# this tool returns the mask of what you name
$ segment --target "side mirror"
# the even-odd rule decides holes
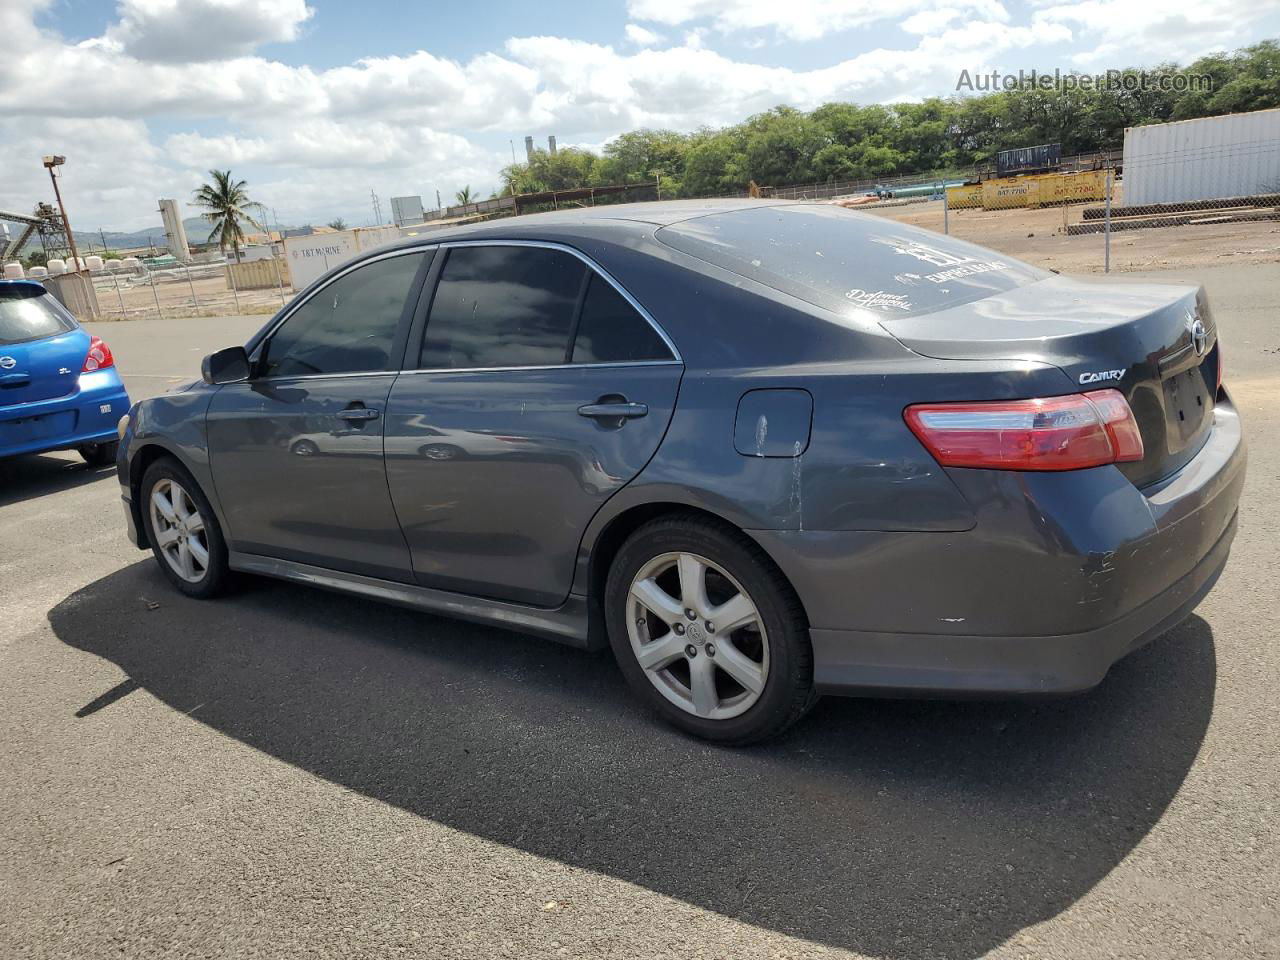
[[[241,345],[220,350],[205,357],[202,362],[202,379],[207,384],[213,385],[235,383],[247,380],[250,375],[250,365],[247,353]]]

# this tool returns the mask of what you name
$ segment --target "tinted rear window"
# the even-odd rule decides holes
[[[515,246],[475,246],[450,249],[441,274],[430,311],[419,361],[420,369],[507,367],[554,365],[564,364],[586,266],[570,254],[546,248]]]
[[[759,206],[695,218],[660,229],[655,236],[671,247],[821,307],[846,314],[865,309],[879,316],[907,316],[950,308],[1045,278],[1048,273],[993,251],[874,215],[858,214],[833,205]]]
[[[11,344],[54,336],[75,329],[75,324],[45,292],[30,286],[22,285],[8,286],[0,285],[0,344]]]
[[[617,290],[598,275],[593,274],[589,279],[572,355],[572,363],[636,362],[672,359],[671,352],[658,334],[643,316],[635,310]]]

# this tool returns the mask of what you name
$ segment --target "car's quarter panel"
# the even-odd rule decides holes
[[[560,604],[569,593],[576,553],[583,532],[598,509],[644,467],[658,447],[676,404],[682,366],[674,362],[493,370],[406,372],[395,382],[388,405],[386,448],[387,483],[410,549],[417,580],[425,586],[543,606]],[[647,414],[615,425],[580,415],[579,408],[616,395],[647,406]]]
[[[395,373],[273,379],[225,385],[214,396],[207,413],[207,434],[213,476],[226,520],[228,543],[236,551],[310,563],[355,573],[397,580],[411,580],[408,552],[387,490],[382,443],[387,398]],[[348,414],[367,410],[371,419],[344,419]]]
[[[948,471],[978,512],[974,529],[958,533],[750,531],[794,582],[814,627],[816,668],[820,685],[833,692],[875,688],[1023,692],[1079,689],[1093,684],[1148,628],[1185,609],[1217,577],[1230,546],[1247,461],[1238,416],[1226,400],[1217,405],[1213,434],[1191,462],[1167,481],[1140,491],[1112,465],[1062,473],[956,469]]]

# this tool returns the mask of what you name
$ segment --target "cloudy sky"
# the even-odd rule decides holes
[[[208,168],[231,166],[286,225],[345,217],[352,225],[372,222],[370,191],[377,191],[388,216],[390,195],[420,194],[427,205],[468,183],[486,195],[527,134],[596,147],[623,130],[650,125],[684,130],[732,123],[781,102],[808,109],[826,101],[886,102],[953,93],[960,70],[1079,69],[1094,71],[1190,58],[1280,35],[1280,4],[1217,0],[896,0],[631,0],[486,2],[370,0],[0,0],[0,209],[28,210],[52,194],[39,157],[54,152],[68,156],[63,189],[76,230],[144,228],[158,224],[157,197],[188,199]]]

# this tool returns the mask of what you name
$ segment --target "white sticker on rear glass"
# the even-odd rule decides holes
[[[847,291],[845,297],[858,306],[870,309],[883,309],[887,308],[907,311],[911,310],[911,303],[905,295],[891,293],[883,291],[868,291],[855,288]]]

